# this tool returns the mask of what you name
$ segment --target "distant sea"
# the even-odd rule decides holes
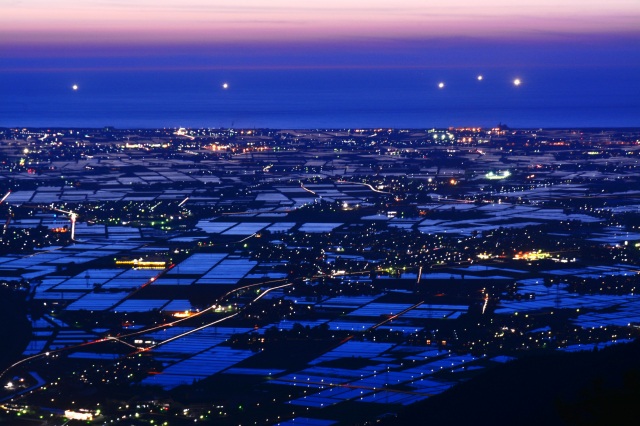
[[[0,126],[85,127],[114,126],[118,128],[196,127],[343,128],[374,127],[407,128],[423,128],[457,126],[491,126],[502,122],[512,127],[640,127],[640,77],[623,69],[544,69],[531,69],[518,75],[502,70],[483,71],[483,80],[478,82],[477,73],[459,69],[334,69],[190,71],[140,71],[24,72],[0,71]],[[515,77],[522,78],[522,85],[516,88],[512,82]],[[440,81],[445,83],[443,90],[436,87]],[[74,83],[80,86],[76,92],[71,89]],[[229,84],[228,90],[221,87],[224,81]]]

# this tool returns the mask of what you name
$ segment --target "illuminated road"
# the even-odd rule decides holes
[[[122,336],[109,336],[89,342],[76,345],[27,357],[11,365],[0,374],[0,378],[13,369],[28,362],[41,358],[55,356],[60,353],[73,351],[79,348],[110,341],[115,341],[137,350],[122,357],[131,357],[141,353],[151,351],[160,346],[187,336],[199,331],[218,324],[235,317],[242,313],[248,306],[262,298],[269,292],[291,286],[294,283],[288,283],[270,288],[262,292],[243,307],[233,314],[224,317],[172,337],[149,347],[140,348],[121,339],[123,338],[150,332],[157,329],[168,327],[189,319],[194,317],[186,318],[167,324],[142,330]],[[0,401],[12,400],[24,394],[28,391],[30,392],[42,386],[46,381],[39,379],[37,385],[31,387],[23,392],[17,394],[13,394]],[[265,284],[261,283],[242,287],[226,293],[223,297],[227,297],[237,291]],[[214,309],[214,305],[194,315],[195,316]]]
[[[425,301],[421,301],[417,303],[396,314],[395,314],[376,324],[369,328],[368,330],[374,330],[383,325],[394,320],[395,319],[416,308],[425,303],[423,302]]]
[[[188,317],[183,318],[170,322],[147,328],[133,332],[119,335],[120,338],[126,338],[155,331],[161,329],[172,327],[181,323],[200,316],[208,312],[215,311],[218,305],[223,303],[222,302],[235,293],[247,290],[254,287],[265,286],[263,285],[287,281],[287,279],[276,279],[248,285],[236,288],[231,290],[218,298],[215,304],[207,308],[193,314]],[[284,287],[283,285],[276,288]],[[286,285],[292,285],[291,283]]]
[[[206,324],[183,333],[182,333],[151,346],[137,350],[137,351],[129,355],[134,355],[138,353],[152,350],[160,346],[170,342],[187,336],[198,331],[205,329],[237,316],[247,307],[245,306],[239,310],[235,313]],[[271,291],[279,289],[293,285],[293,283],[289,283],[268,289],[263,292],[246,305],[248,306],[263,297]]]
[[[389,192],[379,190],[375,188],[371,185],[367,183],[357,182],[348,181],[342,180],[338,180],[337,183],[348,184],[362,185],[368,187],[371,191],[382,194],[387,194],[391,195],[391,193]]]
[[[311,190],[304,186],[305,185],[301,182],[300,181],[301,188],[306,191],[320,198],[322,198],[323,197],[319,195],[315,192]]]
[[[282,288],[293,286],[293,283],[279,284],[287,281],[287,278],[264,281],[236,288],[229,291],[218,298],[214,304],[205,309],[187,317],[178,319],[174,321],[115,336],[106,336],[95,340],[26,357],[12,364],[0,373],[0,378],[16,367],[37,359],[48,357],[67,352],[72,352],[80,348],[106,342],[117,342],[131,348],[136,348],[135,354],[151,350],[157,347],[189,335],[200,330],[210,327],[237,316],[250,305],[263,297],[270,292]],[[146,348],[140,348],[127,342],[128,338],[175,326],[213,311],[221,304],[225,303],[228,298],[235,294],[252,289],[277,284],[265,290],[252,300],[232,314],[203,325]],[[390,321],[421,305],[424,300],[372,326],[367,330],[373,330]],[[364,271],[348,272],[339,275],[358,275],[367,274],[372,271]],[[336,276],[331,274],[311,276],[312,279],[320,278],[324,276]],[[351,335],[340,343],[344,343],[355,336]],[[172,265],[160,274],[164,274],[174,266]],[[411,266],[408,270],[419,268]],[[151,284],[154,280],[150,280],[146,285]]]
[[[80,348],[105,342],[117,342],[137,350],[135,353],[152,349],[158,346],[200,330],[209,327],[236,316],[244,310],[244,306],[235,313],[176,336],[151,347],[140,350],[138,346],[133,345],[123,340],[130,337],[139,335],[174,326],[202,315],[215,310],[218,304],[215,304],[188,317],[179,319],[171,322],[116,336],[108,336],[95,340],[74,345],[29,356],[14,363],[0,373],[0,378],[16,367],[37,359],[55,356],[55,355],[67,352],[72,352]],[[286,279],[278,279],[252,284],[234,289],[226,293],[218,299],[218,303],[224,300],[235,293],[268,284],[273,283],[286,281]],[[271,291],[293,285],[293,283],[289,283],[267,289],[246,305],[248,305],[258,300]]]
[[[382,321],[378,323],[373,325],[367,329],[358,333],[363,333],[369,331],[374,330],[383,325],[394,320],[395,319],[416,308],[425,303],[424,301],[421,301],[411,306],[396,314],[390,316]],[[337,347],[347,342],[357,335],[355,333],[349,335],[340,342]]]

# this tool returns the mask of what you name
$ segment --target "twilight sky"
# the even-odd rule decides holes
[[[534,40],[601,35],[616,36],[640,34],[640,0],[448,0],[444,1],[422,0],[268,0],[0,0],[0,44],[3,48],[40,45],[55,46],[110,45],[215,44],[234,42],[265,43],[283,42],[360,41],[383,39],[424,39],[462,37],[486,39],[514,38],[518,40]]]
[[[414,91],[407,85],[405,97],[417,93],[416,103],[425,97],[418,91],[447,79],[447,90],[457,86],[452,76],[459,75],[461,89],[466,77],[487,72],[507,81],[519,76],[538,98],[543,83],[548,97],[537,101],[536,106],[521,104],[522,108],[539,108],[554,96],[574,96],[576,105],[598,106],[603,95],[608,95],[615,107],[624,109],[628,117],[637,117],[640,87],[640,0],[217,0],[0,0],[0,89],[6,89],[5,110],[11,112],[14,102],[30,105],[40,97],[26,102],[20,85],[59,84],[67,88],[77,83],[88,97],[86,80],[117,93],[107,72],[128,84],[134,77],[144,81],[160,76],[149,73],[170,72],[183,79],[193,78],[196,72],[215,72],[217,86],[224,80],[231,80],[231,89],[237,88],[234,71],[298,72],[301,94],[321,77],[332,81],[326,73],[306,81],[310,71],[349,71],[350,86],[360,88],[349,95],[351,100],[386,85],[392,94],[394,81],[406,75],[398,72],[357,77],[358,70],[416,70],[420,72]],[[270,96],[288,90],[286,86],[269,86]],[[468,98],[455,98],[450,91],[451,108]],[[265,76],[253,75],[242,88]],[[304,96],[315,97],[320,92],[314,89]],[[506,90],[495,81],[495,90]],[[510,92],[503,92],[504,100],[509,100]],[[23,116],[33,111],[26,105]],[[331,98],[339,101],[342,91]],[[238,111],[244,108],[238,99]]]
[[[0,55],[7,59],[0,70],[58,69],[60,60],[64,59],[63,68],[97,67],[118,69],[144,67],[169,67],[170,58],[181,57],[180,63],[170,66],[187,68],[210,67],[305,67],[362,66],[366,67],[459,66],[475,61],[482,66],[494,66],[498,59],[518,65],[539,66],[542,61],[552,65],[577,65],[590,61],[601,52],[604,56],[598,66],[607,65],[612,59],[638,62],[637,43],[640,39],[640,0],[365,0],[0,0]],[[124,61],[124,57],[142,57],[148,58],[143,63]],[[32,63],[23,61],[13,62],[12,58],[39,60]],[[91,58],[91,61],[68,61],[75,58]],[[43,64],[41,58],[52,58],[54,62]]]

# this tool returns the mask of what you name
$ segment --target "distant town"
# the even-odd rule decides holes
[[[512,129],[502,123],[493,128],[395,129],[123,129],[0,128],[0,340],[0,420],[12,425],[337,425],[398,424],[406,410],[472,382],[532,355],[602,351],[632,342],[640,335],[640,145],[640,129]]]

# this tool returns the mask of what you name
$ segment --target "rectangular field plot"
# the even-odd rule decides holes
[[[158,385],[168,390],[184,384],[190,384],[194,381],[202,379],[224,370],[252,356],[254,352],[247,350],[238,350],[225,347],[215,347],[186,360],[174,364],[165,369],[162,373],[149,377],[142,381],[142,384],[154,385]]]
[[[246,236],[254,234],[260,231],[265,228],[271,224],[270,222],[266,223],[262,222],[243,222],[228,230],[222,233],[225,235],[231,235]]]
[[[118,279],[139,279],[148,280],[160,274],[159,270],[143,269],[128,269],[118,276]]]
[[[363,296],[339,296],[328,299],[317,305],[318,308],[349,308],[354,309],[360,307],[377,299],[380,295],[369,296],[368,294]]]
[[[403,304],[381,303],[371,303],[350,313],[348,316],[376,317],[379,317],[383,315],[395,315],[411,307],[411,304]]]
[[[233,334],[245,333],[254,329],[244,328],[220,327],[210,327],[186,335],[182,337],[157,347],[154,352],[161,353],[194,354],[209,349],[226,341]],[[163,341],[174,337],[191,330],[179,327],[172,327],[165,330],[145,335],[145,339],[150,338],[157,341]]]
[[[170,301],[167,305],[164,306],[162,310],[168,312],[182,312],[191,310],[192,306],[190,300],[180,299]]]
[[[93,289],[93,285],[92,281],[88,281],[83,278],[71,278],[59,284],[52,288],[52,291],[72,290],[83,291],[88,291]]]
[[[76,279],[87,279],[91,282],[103,283],[110,279],[112,279],[124,272],[122,269],[89,269],[84,272],[79,274],[74,277]]]
[[[118,305],[112,309],[115,312],[145,312],[150,311],[154,309],[160,309],[169,302],[166,300],[157,300],[135,299],[129,299]]]
[[[430,395],[407,392],[381,391],[372,394],[366,395],[358,399],[358,401],[363,402],[387,404],[394,404],[409,405],[425,399]]]
[[[203,276],[197,283],[200,284],[234,284],[241,279],[253,269],[257,264],[257,262],[246,259],[226,259],[222,261]]]
[[[393,347],[394,345],[390,343],[380,343],[366,342],[350,341],[308,363],[314,365],[335,359],[356,357],[369,358],[377,356]]]
[[[142,286],[148,282],[148,279],[142,278],[131,278],[127,279],[121,278],[117,278],[107,282],[102,285],[102,288],[110,290],[113,289],[135,289]]]
[[[156,279],[153,284],[155,286],[161,285],[159,286],[175,286],[190,285],[194,283],[196,279],[188,278],[163,278]]]
[[[45,347],[48,341],[46,340],[31,340],[27,346],[28,347],[24,350],[23,355],[28,356],[37,354],[41,352]]]
[[[98,310],[98,311],[110,309],[112,307],[125,297],[129,293],[90,293],[70,304],[66,309],[71,311],[78,310]]]
[[[228,255],[224,253],[199,253],[191,256],[177,265],[168,272],[167,275],[200,275],[204,274],[226,257]]]
[[[311,223],[306,223],[300,226],[299,231],[309,233],[324,233],[333,231],[336,228],[344,224],[342,223],[317,223],[309,222]]]
[[[201,220],[197,223],[196,227],[201,229],[205,232],[211,234],[220,234],[238,224],[235,222],[215,222],[207,220]]]

